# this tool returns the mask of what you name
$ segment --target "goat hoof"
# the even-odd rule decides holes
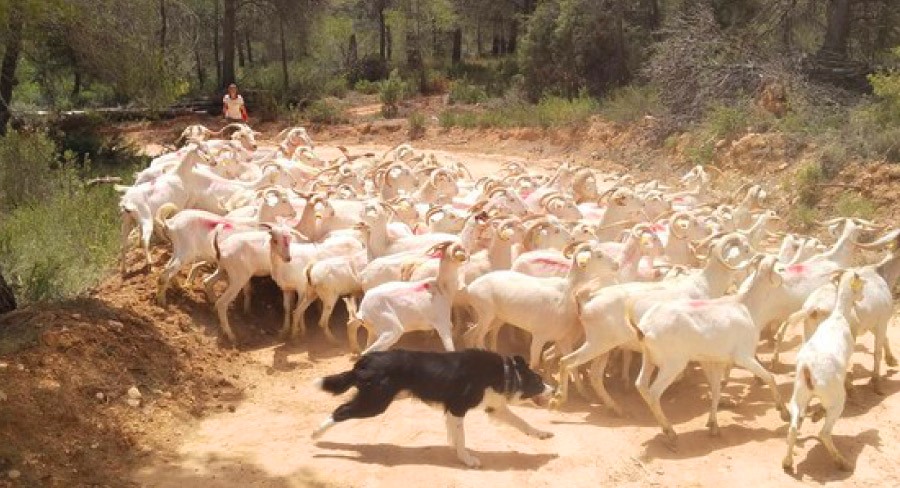
[[[706,426],[709,430],[708,432],[711,437],[719,437],[720,433],[720,430],[718,425],[714,422],[707,422]]]
[[[887,366],[892,367],[897,367],[898,363],[897,359],[893,356],[886,356],[885,359]]]
[[[836,465],[839,470],[847,472],[852,471],[852,465],[842,455],[835,460]]]
[[[785,472],[790,473],[788,474],[793,473],[793,462],[792,457],[788,456],[787,456],[783,459],[782,463],[782,467]]]
[[[563,398],[558,395],[554,395],[549,401],[548,406],[550,410],[559,410],[564,402]]]
[[[543,431],[533,431],[532,436],[543,440],[548,439],[553,437],[555,435],[551,432]]]
[[[877,379],[873,378],[870,382],[873,388],[874,392],[878,395],[883,396],[885,393],[881,384],[881,383],[880,379]]]
[[[665,438],[664,442],[667,448],[673,452],[677,452],[677,436],[675,432],[670,428],[663,430]]]
[[[732,398],[721,397],[718,403],[719,408],[728,409],[737,408],[737,401]]]
[[[461,456],[460,459],[466,466],[473,469],[477,469],[481,467],[481,463],[479,459],[474,456],[470,454],[466,454],[465,456]]]
[[[784,406],[780,406],[778,410],[779,410],[780,416],[783,422],[790,422],[791,418],[790,412]]]

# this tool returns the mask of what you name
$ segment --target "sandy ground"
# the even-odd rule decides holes
[[[576,396],[559,412],[523,405],[514,409],[531,424],[556,436],[543,442],[489,421],[483,412],[472,412],[466,419],[467,446],[482,460],[482,470],[465,469],[448,446],[441,412],[411,399],[399,400],[381,417],[362,421],[349,421],[332,429],[319,442],[311,442],[309,432],[342,401],[312,387],[312,379],[346,369],[352,364],[346,346],[328,346],[317,329],[298,345],[265,347],[241,353],[250,361],[242,376],[249,389],[233,411],[225,411],[188,422],[164,436],[167,449],[157,451],[132,473],[137,484],[155,487],[338,486],[371,487],[399,485],[445,487],[482,486],[719,486],[786,486],[825,482],[839,486],[900,486],[900,470],[895,461],[900,439],[900,380],[895,369],[886,369],[885,396],[876,396],[867,382],[871,364],[871,336],[864,337],[854,358],[857,379],[844,414],[835,429],[835,443],[855,466],[853,474],[837,471],[815,436],[820,425],[807,421],[802,428],[795,459],[797,475],[784,474],[779,463],[784,454],[786,426],[773,407],[770,393],[745,372],[737,369],[723,393],[737,405],[719,411],[720,437],[710,437],[705,426],[708,404],[706,384],[699,370],[691,370],[663,396],[663,407],[680,435],[677,453],[666,448],[652,416],[630,382],[625,384],[617,376],[606,378],[611,392],[624,406],[628,416],[619,419],[597,404],[582,401]],[[455,158],[472,166],[479,175],[495,172],[504,161],[526,159],[462,151],[436,151],[439,158]],[[788,365],[776,371],[780,391],[787,399],[792,387],[793,369]],[[404,339],[400,345],[437,349],[437,338],[419,335]],[[784,361],[791,366],[800,338],[792,336]],[[341,312],[334,319],[337,337],[345,337]],[[351,146],[351,152],[385,150],[386,146]],[[236,328],[254,322],[234,311]],[[900,345],[900,333],[894,325],[889,332],[892,343]],[[529,160],[529,164],[551,167],[554,162]],[[326,159],[337,153],[329,148],[319,149]],[[768,362],[767,346],[762,346],[760,357]]]

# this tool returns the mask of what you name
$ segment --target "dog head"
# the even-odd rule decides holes
[[[516,355],[509,361],[511,370],[509,373],[514,377],[510,382],[514,381],[513,391],[508,392],[511,403],[519,403],[526,400],[530,400],[539,406],[547,406],[553,390],[550,386],[544,383],[540,375],[531,369],[522,356]]]

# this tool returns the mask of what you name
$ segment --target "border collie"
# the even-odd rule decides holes
[[[465,445],[463,420],[468,411],[482,406],[491,417],[514,427],[527,435],[543,439],[552,437],[552,433],[537,430],[509,409],[508,404],[530,399],[540,406],[545,406],[552,390],[537,373],[531,370],[521,356],[505,357],[490,351],[471,349],[455,352],[424,352],[396,349],[387,351],[370,353],[358,359],[351,370],[315,380],[317,386],[335,395],[344,393],[354,386],[359,390],[351,400],[339,406],[312,434],[314,440],[337,423],[347,420],[374,417],[384,412],[400,392],[407,392],[425,402],[444,407],[449,443],[455,448],[458,458],[469,467],[479,467],[481,462],[466,450]]]

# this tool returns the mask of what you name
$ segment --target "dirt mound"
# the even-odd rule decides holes
[[[176,424],[218,409],[226,409],[243,395],[239,377],[240,360],[235,353],[220,347],[216,336],[198,326],[189,308],[164,311],[149,304],[148,276],[137,272],[124,281],[115,276],[84,298],[55,306],[37,306],[8,315],[0,321],[0,435],[0,477],[19,474],[22,486],[124,485],[131,466],[161,444],[155,433],[166,431],[165,424]]]

